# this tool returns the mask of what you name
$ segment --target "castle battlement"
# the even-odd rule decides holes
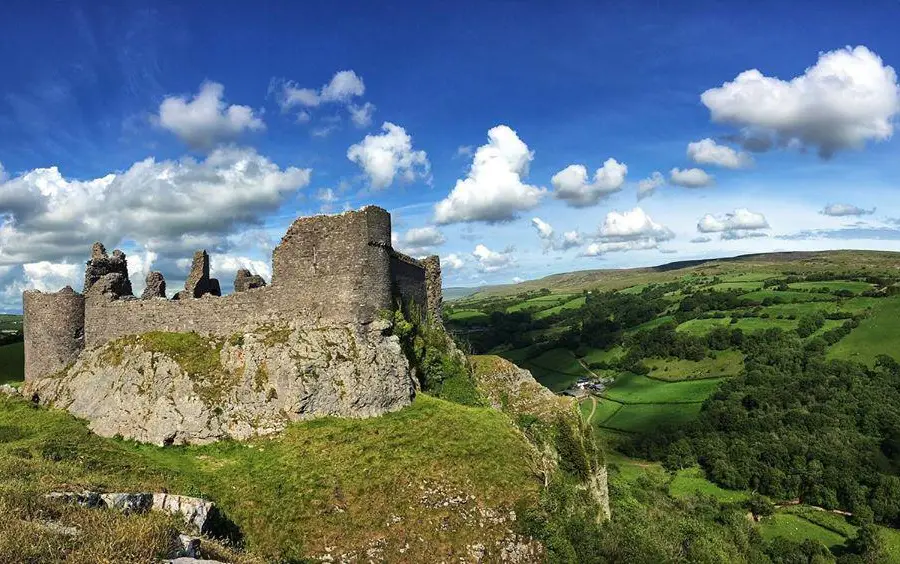
[[[219,281],[209,277],[209,258],[205,251],[197,251],[184,289],[167,299],[163,277],[158,271],[148,274],[146,290],[140,299],[132,295],[124,253],[117,250],[109,257],[101,244],[95,244],[87,265],[83,295],[68,288],[54,294],[27,290],[23,296],[25,336],[25,381],[53,374],[77,359],[82,350],[95,348],[117,338],[156,331],[191,332],[214,336],[228,336],[267,324],[290,324],[301,327],[332,327],[349,324],[366,325],[375,320],[381,311],[393,309],[396,304],[411,305],[439,322],[441,314],[441,276],[438,256],[419,261],[391,248],[391,216],[386,210],[372,205],[357,211],[297,218],[273,252],[271,285],[245,271],[238,273],[233,294],[221,296]]]

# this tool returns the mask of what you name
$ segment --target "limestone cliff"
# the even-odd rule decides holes
[[[495,408],[504,411],[518,421],[524,416],[531,417],[547,426],[562,423],[580,432],[584,428],[576,406],[571,398],[557,395],[536,381],[530,372],[500,357],[494,356],[472,356],[471,360],[474,374],[479,388],[489,399]],[[600,509],[596,519],[601,520],[610,517],[607,467],[599,458],[591,467],[582,487],[588,491]],[[542,474],[546,482],[557,467],[559,455],[553,443],[538,431],[528,437],[541,454],[536,470]]]
[[[251,332],[237,333],[226,338],[201,336],[195,333],[153,333],[121,338],[82,353],[75,363],[60,372],[28,383],[26,393],[35,395],[41,403],[59,407],[90,421],[90,428],[101,436],[119,436],[157,444],[206,443],[228,437],[240,439],[273,433],[283,429],[288,422],[320,416],[367,417],[395,411],[409,404],[414,394],[413,379],[397,337],[390,335],[390,323],[378,320],[366,325],[351,325],[310,328],[291,325],[258,327]]]

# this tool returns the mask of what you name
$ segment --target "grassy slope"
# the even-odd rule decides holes
[[[477,507],[505,510],[521,499],[535,500],[539,485],[529,470],[530,448],[506,416],[494,410],[469,408],[420,395],[413,405],[397,413],[367,420],[324,419],[293,425],[280,437],[243,444],[225,443],[200,447],[161,448],[103,439],[90,434],[83,423],[62,412],[35,409],[20,401],[0,400],[0,490],[37,489],[36,493],[58,489],[156,490],[207,496],[217,502],[242,529],[249,548],[266,560],[321,554],[327,545],[362,551],[380,538],[384,538],[384,559],[424,561],[437,555],[448,558],[479,538],[504,536],[507,525],[495,525],[478,518]],[[441,506],[445,497],[475,495],[462,506]]]
[[[830,349],[828,354],[829,358],[843,358],[857,361],[872,365],[879,354],[888,354],[900,361],[900,347],[898,347],[898,336],[900,336],[900,295],[889,298],[881,298],[873,308],[870,316],[862,320],[859,327],[854,330],[846,337],[837,343]]]
[[[21,381],[24,379],[24,344],[21,342],[0,346],[0,384]]]
[[[656,267],[628,269],[588,270],[552,275],[539,279],[513,284],[482,287],[467,299],[477,299],[490,296],[513,295],[523,292],[548,288],[556,292],[579,292],[583,290],[601,290],[622,289],[640,284],[669,281],[684,276],[703,273],[708,276],[721,275],[722,282],[755,282],[778,276],[786,270],[801,270],[807,272],[833,271],[840,272],[855,272],[862,268],[875,272],[893,270],[898,259],[898,253],[877,251],[824,251],[820,252],[795,252],[746,255],[741,257],[672,263]]]
[[[643,360],[645,364],[652,370],[649,375],[653,378],[670,381],[727,377],[739,374],[743,368],[743,354],[735,350],[716,351],[716,358],[705,358],[700,361],[696,361],[676,359],[664,359],[656,358]]]
[[[629,373],[623,373],[618,377],[613,385],[604,392],[604,396],[619,402],[637,404],[692,403],[702,402],[719,384],[721,380],[715,378],[674,382],[664,382],[643,376]]]

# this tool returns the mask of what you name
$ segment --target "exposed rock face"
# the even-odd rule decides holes
[[[399,409],[409,404],[415,392],[410,369],[396,336],[389,336],[390,323],[379,320],[370,324],[315,328],[265,327],[228,338],[202,337],[194,333],[154,334],[120,339],[81,354],[76,363],[60,375],[29,381],[27,394],[37,394],[43,404],[53,404],[90,421],[90,429],[103,436],[119,436],[157,444],[206,443],[228,437],[240,439],[277,432],[289,422],[319,416],[370,417]]]
[[[145,288],[141,297],[143,299],[162,298],[166,298],[166,283],[163,274],[157,271],[148,272],[145,283]]]
[[[252,274],[248,269],[238,269],[234,283],[234,292],[241,292],[256,288],[266,287],[266,282],[261,276]]]
[[[118,249],[113,252],[112,258],[108,255],[104,246],[97,241],[92,247],[91,258],[86,265],[83,294],[87,294],[94,284],[106,277],[107,286],[102,293],[116,291],[115,297],[133,295],[130,281],[128,275],[126,255]],[[119,275],[108,278],[109,275]]]
[[[566,421],[577,429],[581,428],[581,419],[573,400],[567,397],[558,396],[535,380],[531,373],[506,360],[496,356],[486,355],[470,357],[478,387],[491,401],[494,407],[516,417],[525,414],[531,415],[549,424],[554,424],[561,419]],[[611,514],[608,487],[608,474],[606,466],[600,462],[582,486],[593,498],[599,508],[597,518],[598,522],[609,518]],[[558,454],[550,445],[535,444],[541,455],[541,470],[546,476],[556,470]]]

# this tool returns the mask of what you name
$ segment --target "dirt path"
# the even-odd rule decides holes
[[[596,411],[597,405],[597,400],[595,396],[591,395],[590,398],[592,402],[592,409],[586,421],[587,425],[590,425]]]

